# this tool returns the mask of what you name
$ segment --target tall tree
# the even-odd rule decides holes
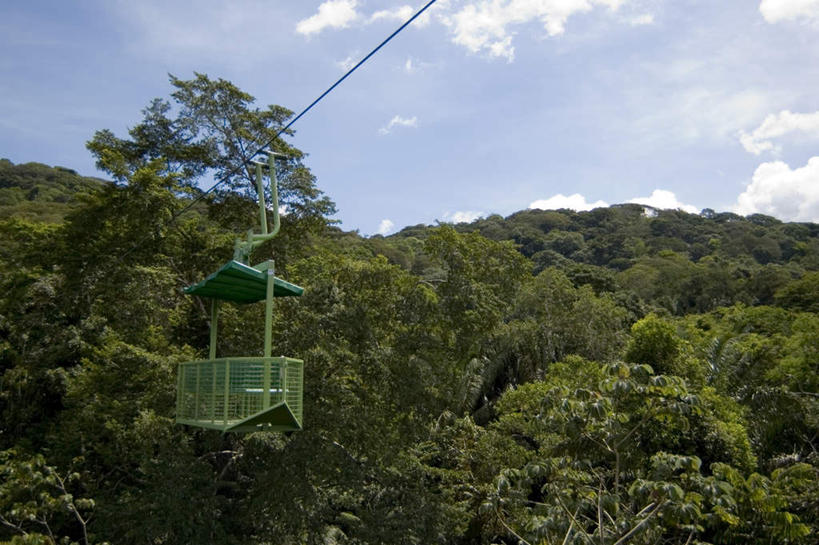
[[[304,154],[277,136],[293,112],[281,106],[272,105],[262,108],[254,106],[255,98],[224,79],[211,80],[206,74],[196,73],[194,79],[183,80],[171,75],[170,82],[175,89],[170,100],[155,98],[143,111],[143,120],[128,131],[129,139],[118,138],[108,129],[96,132],[86,146],[96,158],[98,167],[112,175],[119,183],[127,180],[139,169],[156,160],[162,160],[164,174],[172,174],[182,182],[182,187],[195,190],[198,185],[211,184],[206,178],[210,175],[216,180],[225,180],[218,191],[223,198],[231,194],[255,196],[254,170],[246,164],[264,147],[288,157],[279,166],[280,200],[289,214],[299,218],[323,218],[335,212],[334,204],[315,186],[315,177],[303,163]],[[288,130],[283,134],[292,135],[294,131]]]

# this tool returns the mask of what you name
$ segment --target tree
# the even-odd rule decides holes
[[[819,312],[819,272],[808,272],[800,279],[789,283],[775,293],[775,299],[777,304],[786,308],[791,308],[815,313]]]
[[[63,474],[54,467],[47,464],[45,458],[38,454],[29,457],[13,449],[0,452],[0,539],[11,534],[11,543],[22,545],[55,545],[59,543],[88,545],[94,541],[88,530],[89,513],[95,506],[93,499],[75,496],[72,492],[81,476],[74,472]]]
[[[283,154],[288,158],[279,164],[279,200],[292,218],[326,221],[325,217],[335,212],[334,204],[315,186],[315,178],[303,162],[304,154],[276,136],[292,113],[284,107],[273,105],[263,108],[254,107],[255,98],[224,79],[211,80],[207,75],[197,73],[191,81],[170,76],[171,85],[176,89],[171,95],[172,101],[155,98],[143,112],[143,120],[129,131],[129,139],[118,138],[109,130],[98,131],[87,146],[97,160],[97,166],[122,183],[131,178],[140,169],[154,161],[161,161],[160,175],[172,175],[181,181],[179,191],[196,189],[198,185],[206,183],[204,176],[211,173],[216,180],[225,180],[220,189],[223,198],[232,193],[248,196],[255,196],[254,168],[247,164],[263,146],[268,145],[270,150]]]
[[[675,371],[676,361],[681,352],[680,340],[671,324],[652,314],[636,322],[631,329],[631,336],[626,351],[625,359],[630,362],[650,365],[659,372],[667,373]]]
[[[459,234],[452,227],[442,226],[434,231],[427,240],[425,250],[442,268],[445,276],[435,289],[439,296],[448,332],[452,337],[453,356],[465,363],[479,354],[479,350],[493,330],[498,326],[511,305],[515,296],[527,274],[526,260],[508,243],[500,243],[488,240],[476,233]]]
[[[608,544],[673,542],[678,543],[742,543],[750,534],[758,544],[773,541],[804,542],[810,531],[790,510],[792,501],[785,496],[783,489],[760,475],[743,476],[728,464],[712,464],[710,476],[703,471],[700,457],[666,450],[651,439],[666,426],[681,432],[704,409],[698,397],[691,395],[680,377],[656,375],[645,365],[616,364],[603,367],[601,381],[595,386],[577,387],[596,373],[586,365],[575,361],[542,384],[534,383],[509,394],[499,405],[501,416],[496,429],[524,439],[530,450],[526,464],[500,469],[494,488],[482,505],[483,512],[493,516],[512,543],[543,543]],[[810,482],[811,468],[803,466],[790,471],[795,489],[805,490]],[[784,481],[778,472],[772,479]]]

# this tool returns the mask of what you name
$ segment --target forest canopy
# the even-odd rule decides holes
[[[65,168],[0,160],[0,541],[15,543],[95,543],[482,544],[816,543],[819,524],[819,225],[704,210],[699,215],[629,204],[583,212],[530,210],[458,224],[417,225],[385,238],[342,231],[331,218],[336,210],[286,133],[271,148],[286,155],[281,174],[282,234],[256,250],[254,261],[275,258],[277,274],[306,288],[302,298],[277,302],[273,335],[274,350],[305,360],[305,430],[295,433],[224,434],[175,424],[176,365],[207,357],[209,313],[204,301],[181,292],[231,259],[234,239],[256,223],[254,184],[244,164],[293,114],[282,106],[257,107],[254,98],[225,80],[197,74],[190,81],[171,77],[172,95],[151,101],[126,137],[100,129],[87,146],[111,181],[83,177]],[[263,335],[258,305],[224,306],[218,349],[231,354],[260,355]],[[213,175],[228,178],[219,190],[203,196],[200,186]]]

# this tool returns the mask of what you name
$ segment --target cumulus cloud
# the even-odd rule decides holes
[[[470,223],[484,216],[486,214],[481,211],[457,211],[453,213],[445,212],[443,216],[445,221],[453,223]]]
[[[416,9],[408,5],[403,5],[396,8],[377,11],[371,14],[367,21],[369,23],[375,23],[381,21],[398,22],[402,23],[406,21],[415,14]],[[423,27],[429,24],[431,20],[429,11],[435,8],[431,8],[417,18],[413,23],[417,27]]]
[[[378,10],[368,16],[360,14],[356,9],[359,4],[358,0],[328,0],[320,4],[317,13],[305,19],[299,21],[296,26],[296,31],[301,34],[308,35],[316,34],[328,28],[346,28],[353,24],[364,25],[383,21],[394,22],[403,22],[409,19],[416,11],[410,5],[403,5],[392,9]],[[431,20],[429,13],[425,12],[414,21],[414,26],[425,27]]]
[[[357,4],[357,0],[327,0],[319,6],[317,13],[309,17],[298,22],[296,26],[296,30],[299,34],[310,35],[318,33],[327,28],[344,28],[350,25],[350,23],[358,19],[359,15],[356,10]]]
[[[587,202],[585,197],[577,193],[565,197],[562,193],[546,199],[536,200],[529,205],[529,209],[555,210],[553,209],[569,209],[577,211],[586,211],[601,207],[607,207],[609,204],[601,200],[593,202]]]
[[[394,222],[389,219],[382,219],[380,223],[378,228],[377,233],[384,236],[388,234],[393,231],[394,227]]]
[[[739,197],[734,212],[741,214],[763,213],[788,221],[806,221],[815,222],[819,221],[819,157],[812,157],[804,167],[793,169],[783,161],[767,162],[762,164],[756,169],[751,182]]]
[[[626,0],[483,0],[478,2],[469,2],[454,13],[443,17],[442,21],[450,27],[453,34],[453,41],[474,53],[485,52],[491,57],[504,58],[511,62],[514,58],[514,48],[512,44],[514,33],[512,27],[535,21],[539,22],[549,36],[556,36],[564,33],[567,21],[572,15],[588,12],[600,5],[616,11]]]
[[[673,192],[667,190],[655,189],[649,197],[639,197],[631,199],[627,202],[631,203],[647,205],[659,209],[679,209],[689,213],[695,214],[699,212],[698,208],[692,205],[685,204],[679,201]]]
[[[808,19],[819,20],[819,0],[762,0],[759,6],[759,10],[767,22],[771,23],[775,23],[783,21],[801,19]]]
[[[373,13],[369,18],[369,22],[386,21],[398,21],[403,22],[410,18],[414,13],[414,9],[408,5],[404,5],[393,9],[380,10]]]
[[[417,128],[417,117],[415,116],[408,118],[404,118],[399,115],[395,115],[389,122],[386,126],[379,129],[379,134],[385,135],[390,133],[394,127],[398,126],[401,127]]]
[[[548,36],[557,36],[564,33],[568,19],[577,14],[586,13],[601,7],[614,11],[632,0],[478,0],[451,2],[441,0],[413,22],[415,26],[422,27],[435,20],[449,28],[453,42],[466,48],[473,53],[482,53],[491,58],[501,58],[511,62],[514,58],[515,49],[512,42],[517,28],[530,23],[540,23]],[[411,5],[401,5],[394,8],[375,11],[369,15],[358,13],[358,0],[328,0],[321,4],[317,13],[297,24],[297,32],[307,35],[318,33],[327,28],[344,28],[354,23],[363,25],[386,21],[391,22],[402,22],[408,20],[416,11]],[[639,14],[623,20],[634,26],[653,24],[652,14]]]
[[[819,137],[819,112],[807,114],[801,113],[795,113],[785,110],[777,114],[768,115],[759,127],[749,133],[741,131],[740,136],[740,142],[748,152],[758,155],[763,151],[776,150],[772,140],[793,132],[804,132]]]
[[[569,209],[577,211],[587,211],[595,208],[610,206],[605,201],[599,200],[592,202],[588,201],[583,195],[576,193],[569,196],[558,194],[548,199],[536,200],[529,205],[530,209],[552,210],[557,209]],[[696,207],[680,202],[672,191],[655,189],[649,197],[636,197],[626,202],[645,205],[660,209],[680,209],[690,213],[698,213],[699,211]]]

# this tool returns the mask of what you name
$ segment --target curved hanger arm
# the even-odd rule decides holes
[[[256,181],[259,204],[259,214],[261,234],[255,234],[251,228],[248,232],[246,241],[237,238],[234,251],[234,260],[247,264],[251,253],[257,247],[278,234],[280,227],[280,219],[277,182],[275,166],[275,160],[277,156],[284,156],[273,152],[266,152],[268,156],[268,166],[272,199],[273,224],[272,230],[268,230],[263,181],[263,163],[255,162],[256,168]]]

